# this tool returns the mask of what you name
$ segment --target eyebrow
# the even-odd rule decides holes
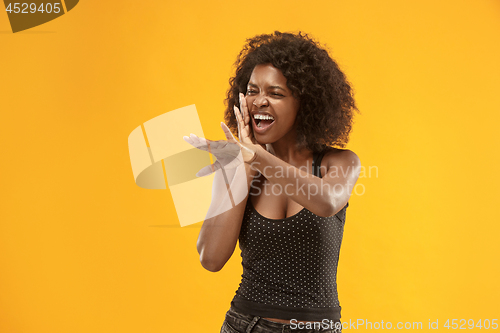
[[[286,92],[286,90],[280,86],[269,86],[268,89],[277,89],[282,90]],[[256,88],[257,88],[257,85],[256,85],[252,83],[248,83],[248,87],[249,86]]]

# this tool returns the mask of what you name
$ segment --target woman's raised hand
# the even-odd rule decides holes
[[[221,126],[225,134],[227,141],[222,140],[214,141],[199,137],[193,134],[183,137],[186,142],[197,148],[208,152],[215,156],[217,160],[212,164],[200,169],[196,175],[200,177],[208,175],[222,168],[234,168],[245,162],[250,164],[256,157],[256,153],[257,145],[241,143],[236,140],[227,126],[221,122]]]
[[[214,141],[199,137],[193,134],[186,136],[183,137],[186,142],[198,149],[206,151],[210,153],[216,157],[216,162],[201,169],[197,172],[196,176],[200,177],[208,175],[222,168],[230,169],[238,166],[244,162],[238,143],[222,140]]]
[[[255,139],[251,125],[251,119],[246,101],[243,94],[239,93],[240,109],[234,106],[234,111],[237,123],[239,141],[235,139],[233,135],[227,126],[221,122],[221,126],[226,137],[227,141],[222,140],[214,141],[199,137],[193,134],[190,137],[184,136],[184,140],[196,148],[206,151],[214,155],[217,159],[214,163],[201,169],[197,174],[199,177],[208,175],[222,168],[232,168],[244,163],[250,163],[256,158],[256,154],[259,144]],[[262,144],[261,147],[265,148]]]
[[[234,137],[230,130],[225,124],[221,122],[221,126],[228,140],[228,142],[235,143],[238,145],[241,151],[243,162],[247,163],[251,163],[256,157],[256,153],[258,145],[254,144],[250,142],[250,137],[244,134],[240,136],[243,141],[238,142]],[[239,130],[240,134],[246,130],[241,131]]]
[[[258,144],[263,148],[268,151],[272,154],[275,155],[272,145],[268,144],[262,144],[258,143],[254,136],[253,131],[251,124],[251,116],[249,112],[247,103],[244,94],[240,93],[239,98],[241,111],[234,105],[234,111],[236,118],[238,126],[238,133],[240,141],[245,144],[250,143],[255,145]]]
[[[246,100],[243,94],[241,92],[239,95],[239,103],[240,107],[239,109],[234,105],[234,111],[238,127],[238,136],[241,143],[248,144],[257,144],[253,132],[251,125],[251,116],[250,116]]]

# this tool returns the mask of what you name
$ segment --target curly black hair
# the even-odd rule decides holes
[[[299,32],[295,34],[276,31],[272,34],[264,34],[248,39],[246,44],[239,54],[235,63],[236,71],[235,76],[229,79],[230,87],[227,92],[225,103],[227,107],[224,114],[224,120],[233,133],[237,134],[237,124],[233,109],[234,104],[239,107],[238,95],[240,92],[246,94],[248,84],[252,71],[256,65],[269,63],[281,71],[287,81],[287,86],[300,103],[297,119],[298,123],[297,132],[297,143],[299,147],[305,147],[314,152],[318,152],[332,146],[346,147],[352,127],[354,110],[359,111],[354,100],[351,86],[335,61],[331,58],[326,50],[305,33]]]

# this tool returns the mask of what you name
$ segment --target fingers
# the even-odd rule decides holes
[[[221,126],[225,134],[226,138],[229,142],[236,143],[237,141],[234,137],[230,130],[229,129],[226,125],[225,123],[221,122]]]
[[[203,138],[201,138],[193,134],[190,134],[190,136],[183,136],[183,138],[186,142],[190,144],[196,148],[204,150],[207,150],[208,146],[207,140]]]
[[[242,110],[244,122],[245,125],[250,125],[250,117],[246,100],[243,93],[240,93],[239,95],[240,105],[240,109]]]
[[[213,165],[209,165],[209,166],[204,167],[197,172],[196,175],[198,177],[203,177],[211,174],[213,171],[212,172]]]
[[[241,125],[241,118],[239,110],[235,105],[234,107],[233,107],[236,120],[238,131],[238,137],[241,142],[242,137],[241,134],[242,123]]]
[[[250,111],[248,111],[248,106],[247,101],[245,97],[246,96],[241,93],[240,94],[240,105],[243,111],[243,116],[245,120],[245,126],[247,126],[248,133],[252,127],[251,123],[252,121],[252,119],[250,115]]]
[[[227,141],[223,140],[213,141],[201,138],[193,134],[189,136],[183,136],[183,139],[188,143],[198,149],[207,151],[218,159],[214,163],[199,170],[196,176],[199,177],[207,176],[224,167],[233,168],[243,163],[244,160],[241,153],[240,148],[241,144],[236,140],[227,126],[221,122],[221,126],[225,133]]]
[[[220,162],[216,161],[214,163],[205,167],[204,167],[197,172],[196,175],[198,177],[203,177],[211,174],[221,168],[221,166]]]
[[[239,141],[241,142],[245,142],[249,143],[252,141],[250,135],[250,127],[249,125],[244,123],[244,120],[243,120],[241,111],[235,106],[234,107],[234,111],[235,113],[238,126],[238,131]]]
[[[255,139],[253,131],[252,120],[249,110],[247,102],[244,94],[240,93],[239,95],[241,115],[243,119],[242,122],[243,126],[242,131],[243,138],[239,138],[241,142],[254,143],[256,142]]]

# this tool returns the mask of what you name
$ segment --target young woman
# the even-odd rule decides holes
[[[340,332],[340,310],[336,281],[337,267],[348,201],[360,172],[360,161],[356,154],[345,148],[352,125],[353,114],[357,109],[351,88],[345,76],[326,51],[307,35],[275,32],[250,38],[236,60],[236,75],[231,79],[226,101],[225,119],[227,126],[222,124],[228,142],[202,141],[215,149],[211,152],[223,161],[224,150],[239,147],[243,162],[232,168],[223,168],[224,162],[211,165],[212,171],[220,169],[214,178],[213,202],[200,231],[197,246],[203,268],[214,272],[219,271],[231,256],[239,239],[243,269],[242,279],[220,332]],[[229,191],[233,208],[224,211],[217,208]],[[233,137],[231,131],[238,133],[239,141]],[[191,140],[202,140],[192,136]]]

